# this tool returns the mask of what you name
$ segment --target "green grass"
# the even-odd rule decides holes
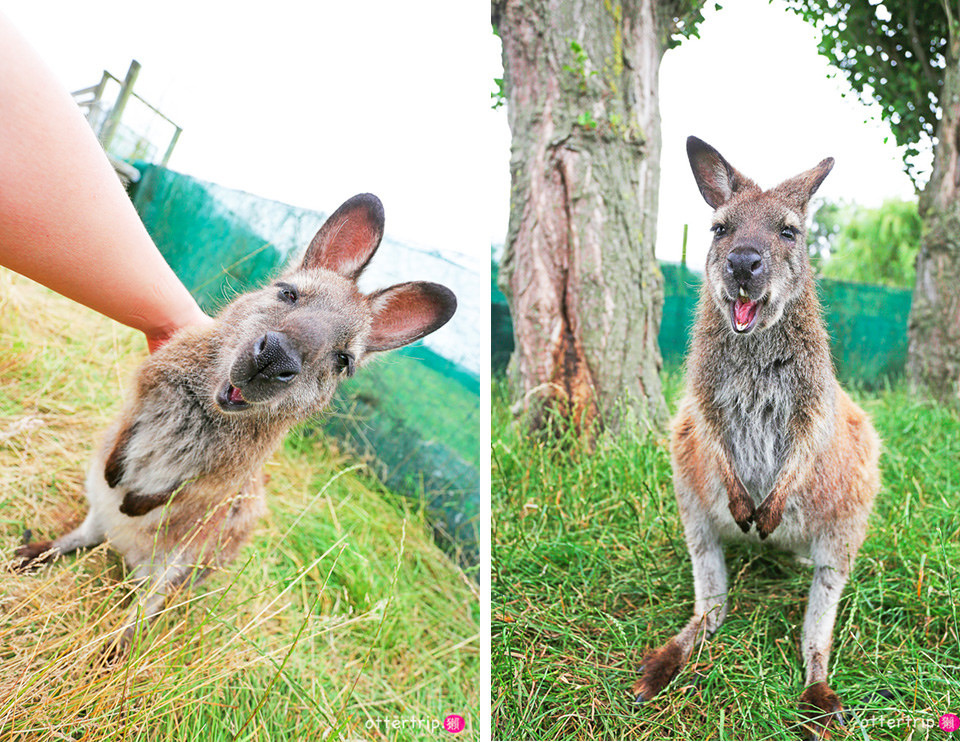
[[[343,401],[338,401],[338,409],[358,400],[363,406],[362,423],[368,429],[371,423],[383,422],[387,427],[402,424],[405,435],[405,440],[391,442],[389,435],[378,442],[385,446],[401,450],[410,444],[409,438],[442,448],[475,470],[479,464],[479,395],[467,390],[461,382],[407,355],[395,352],[376,359],[343,386]],[[340,427],[352,430],[356,419],[351,418]],[[377,439],[376,431],[368,431]],[[403,455],[393,452],[399,460]]]
[[[448,733],[436,729],[447,714],[458,713],[467,719],[467,739],[477,739],[479,704],[479,604],[476,583],[437,547],[421,510],[385,489],[363,466],[341,454],[329,440],[295,430],[268,464],[268,513],[236,563],[211,577],[194,593],[180,593],[127,659],[111,669],[98,665],[105,636],[122,624],[132,588],[118,557],[104,545],[31,574],[6,574],[0,602],[0,739],[171,740],[435,739]],[[103,429],[120,407],[128,377],[145,351],[142,337],[0,270],[0,550],[9,557],[26,527],[39,539],[60,535],[79,521],[86,510],[81,488],[85,464]]]
[[[480,487],[479,474],[479,394],[454,375],[418,359],[432,355],[427,349],[414,348],[407,354],[397,352],[381,354],[345,384],[325,414],[323,429],[353,453],[363,456],[375,451],[377,458],[369,463],[391,489],[421,501],[443,540],[446,550],[463,564],[476,565],[479,540]]]
[[[811,573],[790,555],[741,543],[726,548],[730,582],[730,613],[718,633],[657,699],[638,708],[630,693],[644,651],[661,644],[682,627],[692,612],[693,588],[690,564],[671,484],[671,470],[666,441],[626,434],[591,455],[568,435],[547,443],[525,436],[511,423],[503,381],[493,386],[492,561],[492,687],[494,739],[788,739],[801,737],[795,705],[803,687],[800,630]],[[871,517],[870,530],[840,604],[830,668],[831,685],[857,714],[834,739],[947,739],[936,723],[944,712],[960,713],[960,579],[955,570],[960,561],[960,415],[900,389],[854,397],[871,414],[885,444],[881,461],[883,486]],[[671,409],[679,393],[679,374],[665,378]],[[895,691],[893,700],[872,695],[879,690]]]
[[[441,442],[476,468],[479,463],[479,394],[470,392],[460,381],[417,359],[418,355],[426,356],[428,352],[415,348],[407,353],[395,353],[380,359],[368,369],[374,373],[365,375],[358,374],[345,385],[345,392],[379,397],[379,405],[390,408],[388,412],[401,416],[403,408],[416,409],[417,415],[407,414],[403,416],[412,432],[422,439]],[[378,393],[378,386],[390,390],[388,394]]]

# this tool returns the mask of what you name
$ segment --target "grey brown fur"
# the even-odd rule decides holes
[[[403,283],[364,296],[355,281],[378,247],[383,234],[383,210],[378,198],[364,193],[347,201],[328,219],[309,246],[301,264],[270,285],[238,297],[221,312],[212,326],[184,329],[139,367],[132,399],[108,431],[89,468],[86,484],[90,513],[77,529],[53,541],[27,544],[17,550],[20,568],[108,540],[123,556],[134,576],[144,581],[140,596],[120,634],[121,645],[129,642],[141,617],[152,618],[160,611],[170,591],[232,561],[264,509],[260,469],[290,426],[327,406],[340,380],[352,374],[371,354],[409,343],[439,328],[455,313],[456,299],[446,287],[426,282]]]
[[[686,391],[672,425],[671,446],[675,489],[694,571],[695,613],[684,629],[659,649],[647,654],[635,691],[639,702],[651,699],[665,687],[700,644],[719,628],[727,612],[727,581],[722,542],[734,539],[762,540],[813,560],[814,572],[800,645],[807,673],[799,706],[809,735],[826,736],[831,719],[840,719],[841,703],[826,681],[831,641],[838,601],[866,532],[867,521],[879,484],[879,441],[867,415],[852,402],[836,381],[807,252],[805,221],[808,201],[833,166],[832,158],[766,192],[732,167],[715,149],[692,136],[686,145],[694,176],[705,199],[714,209],[714,240],[710,248],[688,362]]]

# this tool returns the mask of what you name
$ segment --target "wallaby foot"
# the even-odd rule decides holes
[[[100,667],[108,670],[123,662],[128,656],[138,634],[146,631],[149,625],[161,611],[166,600],[166,596],[164,592],[157,593],[147,592],[146,595],[141,595],[138,601],[129,611],[122,628],[104,643],[100,651],[97,663]]]
[[[123,625],[119,632],[106,641],[101,649],[98,663],[101,667],[110,668],[122,662],[128,655],[138,635],[143,636],[150,625],[163,610],[169,594],[183,586],[194,573],[181,567],[167,567],[154,577],[155,581],[139,587],[135,603],[128,611]],[[199,582],[206,574],[206,570],[201,570],[194,578],[193,583]]]
[[[125,631],[120,634],[106,641],[101,648],[96,664],[100,667],[106,669],[111,669],[122,662],[127,657],[131,642],[131,638]]]
[[[70,554],[79,549],[93,547],[103,542],[105,536],[94,511],[91,511],[79,527],[53,541],[31,542],[32,533],[28,528],[23,535],[23,545],[16,549],[15,556],[19,558],[19,563],[14,566],[14,571],[24,571],[53,561],[63,555]]]
[[[24,535],[25,543],[16,549],[14,553],[18,560],[13,566],[13,572],[24,572],[50,562],[57,558],[59,554],[52,541],[29,542],[30,531],[26,531]]]
[[[633,691],[637,703],[643,703],[652,699],[675,677],[682,665],[684,660],[682,648],[674,638],[664,645],[646,655],[641,666],[641,678],[633,685]]]
[[[826,682],[821,681],[809,686],[803,693],[800,698],[799,706],[807,739],[817,740],[830,739],[829,728],[834,721],[842,727],[845,722],[842,711],[842,705],[839,698]]]

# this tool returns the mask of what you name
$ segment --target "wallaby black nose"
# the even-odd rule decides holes
[[[756,249],[751,248],[734,249],[729,255],[727,259],[727,270],[739,284],[746,284],[749,279],[759,275],[763,269],[763,264],[761,255]]]
[[[298,375],[301,369],[301,357],[292,346],[286,336],[281,333],[269,331],[255,341],[253,348],[253,360],[255,371],[254,376],[267,380],[274,380],[282,382],[289,382]]]

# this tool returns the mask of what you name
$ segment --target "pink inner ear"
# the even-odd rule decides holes
[[[450,319],[456,308],[456,299],[446,287],[425,283],[411,283],[395,286],[377,293],[370,298],[373,317],[370,335],[367,342],[367,351],[380,351],[399,347],[414,341],[436,330]]]
[[[372,347],[397,347],[418,338],[420,329],[428,324],[433,315],[432,306],[421,296],[408,292],[382,295],[379,300],[380,307],[376,309],[368,345]]]
[[[380,239],[378,231],[356,214],[346,214],[331,225],[328,244],[318,257],[320,265],[311,267],[321,267],[346,276],[352,276],[365,266]]]
[[[355,280],[374,254],[382,239],[384,223],[382,204],[373,194],[360,194],[350,199],[338,208],[336,212],[328,218],[310,244],[304,257],[302,267],[308,269],[323,268]]]

